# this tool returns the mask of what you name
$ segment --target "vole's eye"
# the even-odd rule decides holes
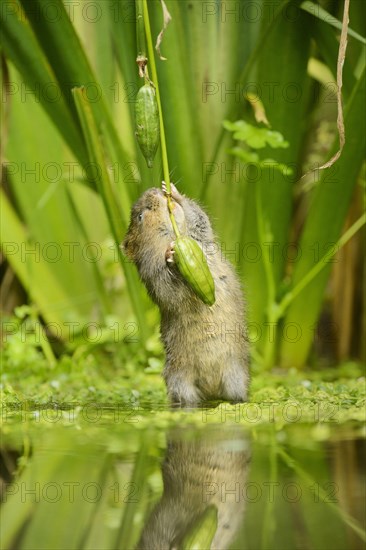
[[[142,212],[138,214],[138,218],[139,222],[141,222],[143,218],[143,213]]]

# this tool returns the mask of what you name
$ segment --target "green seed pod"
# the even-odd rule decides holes
[[[158,107],[154,88],[150,84],[146,84],[138,90],[135,107],[135,113],[136,135],[140,148],[149,168],[152,167],[154,158],[156,153],[159,142],[159,122]]]
[[[203,513],[198,518],[185,537],[180,547],[185,550],[206,550],[211,547],[212,542],[217,530],[218,522],[218,511],[216,505],[209,505]]]
[[[174,254],[175,261],[181,274],[198,297],[206,304],[212,306],[215,302],[215,287],[213,279],[205,257],[202,250],[197,242],[190,237],[186,236],[177,238],[174,245],[175,256]]]

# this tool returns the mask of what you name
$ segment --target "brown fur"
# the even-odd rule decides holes
[[[174,264],[168,264],[166,259],[175,237],[168,213],[166,195],[159,189],[153,188],[146,191],[132,208],[130,225],[123,244],[126,255],[134,261],[152,299],[159,306],[161,314],[161,334],[166,353],[166,364],[163,374],[171,401],[187,406],[194,406],[205,400],[222,399],[236,402],[246,400],[249,380],[248,367],[248,348],[245,336],[244,313],[244,302],[238,278],[231,264],[225,259],[216,243],[209,219],[197,203],[180,194],[173,187],[174,213],[179,229],[183,235],[187,234],[199,242],[204,251],[215,283],[216,303],[210,307],[204,304],[194,293],[182,277]]]
[[[245,518],[245,501],[247,477],[249,472],[251,456],[251,442],[245,435],[225,426],[225,430],[206,430],[198,437],[192,439],[192,434],[185,436],[178,430],[170,434],[165,460],[162,466],[162,474],[164,485],[163,495],[152,511],[146,523],[136,548],[140,550],[176,550],[184,547],[183,540],[197,520],[209,505],[214,505],[218,512],[218,523],[210,548],[214,550],[224,550],[231,547]]]

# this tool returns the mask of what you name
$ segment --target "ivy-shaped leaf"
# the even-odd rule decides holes
[[[273,159],[268,158],[261,160],[260,159],[257,153],[251,151],[245,150],[239,147],[234,147],[226,151],[230,154],[239,158],[242,162],[250,164],[255,164],[263,168],[270,167],[281,172],[285,176],[289,176],[293,174],[293,170],[288,166]]]
[[[245,150],[239,147],[233,147],[227,151],[228,153],[233,155],[241,159],[243,162],[248,163],[253,163],[257,164],[260,162],[259,155],[256,153],[251,151]]]
[[[273,148],[286,148],[290,145],[284,138],[280,132],[274,131],[267,128],[259,128],[248,123],[243,120],[239,120],[235,122],[231,122],[227,120],[223,120],[223,125],[227,130],[233,132],[234,139],[244,142],[253,149],[260,149],[268,145]]]

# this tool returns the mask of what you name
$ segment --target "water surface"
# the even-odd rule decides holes
[[[120,549],[147,548],[153,550],[190,548],[235,549],[310,549],[360,550],[365,547],[365,475],[361,466],[365,463],[365,441],[357,425],[305,424],[297,423],[286,424],[280,429],[274,425],[254,425],[249,429],[222,416],[222,422],[206,423],[208,411],[195,414],[191,423],[189,413],[177,412],[178,422],[170,422],[168,414],[111,409],[100,414],[90,407],[58,411],[44,409],[7,415],[3,423],[1,458],[1,507],[2,515],[1,548],[18,550],[53,549]]]

